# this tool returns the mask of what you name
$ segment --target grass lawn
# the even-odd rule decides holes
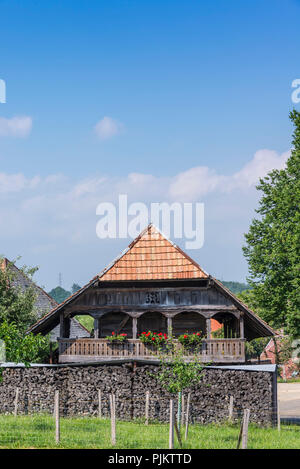
[[[57,446],[55,442],[55,430],[53,417],[48,415],[20,416],[0,415],[0,448],[112,448],[110,441],[110,421],[93,417],[79,418],[61,418],[60,422],[61,432],[61,442]],[[168,424],[151,424],[147,427],[142,423],[117,421],[116,431],[117,435],[117,445],[113,448],[132,449],[168,449]],[[212,424],[208,425],[190,425],[188,439],[184,444],[184,448],[191,449],[223,449],[236,447],[239,431],[239,425],[227,425]],[[285,449],[300,448],[300,427],[282,425],[280,434],[276,428],[261,428],[255,425],[249,425],[248,448],[275,449],[280,448]],[[175,447],[179,447],[176,440]]]

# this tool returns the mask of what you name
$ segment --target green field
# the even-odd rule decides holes
[[[60,424],[61,432],[61,440],[59,445],[55,444],[55,427],[53,417],[48,415],[21,416],[3,415],[0,418],[0,448],[113,448],[110,439],[110,421],[93,417],[79,418],[61,418]],[[116,429],[117,437],[117,443],[114,448],[131,449],[168,449],[168,424],[151,424],[147,426],[142,423],[117,421]],[[239,425],[219,424],[211,424],[209,425],[190,425],[188,440],[183,442],[183,448],[192,449],[228,449],[236,447],[239,431]],[[261,428],[251,423],[249,427],[248,448],[257,449],[275,449],[280,448],[293,449],[300,448],[300,427],[282,425],[280,434],[276,428]],[[179,447],[175,437],[175,448]]]

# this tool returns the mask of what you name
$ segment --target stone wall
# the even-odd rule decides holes
[[[17,367],[9,366],[2,368],[2,380],[0,384],[0,413],[13,413],[16,388],[19,387],[18,413],[53,412],[54,394],[55,389],[60,389],[60,407],[61,415],[69,416],[78,415],[98,415],[98,390],[102,390],[102,412],[104,416],[109,416],[109,393],[114,392],[116,396],[116,410],[118,418],[127,419],[143,417],[145,412],[145,392],[150,391],[150,418],[162,421],[168,421],[169,403],[170,396],[160,385],[155,378],[158,366],[141,364],[123,363],[124,364],[72,365]],[[243,409],[250,408],[250,419],[260,424],[276,424],[277,405],[276,374],[268,371],[256,371],[207,367],[203,372],[201,383],[191,389],[191,421],[205,423],[225,420],[228,416],[228,408],[230,396],[234,397],[234,413],[236,417],[240,416]]]

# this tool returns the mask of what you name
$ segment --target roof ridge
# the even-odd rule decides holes
[[[117,267],[118,262],[128,254],[143,238],[148,232],[151,239],[151,234],[158,234],[168,243],[184,258],[198,270],[201,278],[208,278],[209,274],[193,259],[176,244],[170,239],[152,222],[150,222],[132,242],[107,266],[99,273],[99,280],[105,277],[108,272]],[[177,265],[178,269],[178,274],[176,277],[176,263],[175,265],[170,262],[175,269],[170,269],[169,276],[165,275],[158,277],[153,277],[152,279],[165,279],[192,278],[200,278],[195,275],[190,275],[190,276],[186,273],[187,277],[184,277],[184,274],[183,269],[179,270],[179,265]],[[119,280],[145,280],[145,278],[123,278]],[[151,279],[151,271],[146,274],[147,279]],[[148,262],[144,259],[144,269],[146,269],[145,265]],[[141,277],[143,274],[139,275],[135,272],[136,277]],[[152,266],[148,266],[148,270],[151,270]],[[182,270],[183,275],[179,275]],[[155,247],[159,248],[158,245]],[[162,274],[163,271],[159,272]]]

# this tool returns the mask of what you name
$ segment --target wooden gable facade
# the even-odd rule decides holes
[[[45,334],[59,324],[60,329],[59,346],[59,362],[84,362],[120,359],[147,360],[155,360],[155,349],[141,342],[139,336],[144,332],[162,333],[175,338],[186,333],[190,334],[200,332],[204,339],[199,351],[204,362],[227,363],[245,362],[245,341],[258,337],[274,336],[273,330],[218,281],[209,275],[177,246],[167,239],[151,224],[128,247],[116,260],[79,291],[42,318],[30,328],[31,332]],[[73,317],[86,314],[94,317],[94,330],[90,338],[78,339],[70,339],[70,322]],[[107,340],[112,334],[126,334],[126,340],[121,343]],[[212,331],[212,321],[220,325],[221,334],[216,338]]]

